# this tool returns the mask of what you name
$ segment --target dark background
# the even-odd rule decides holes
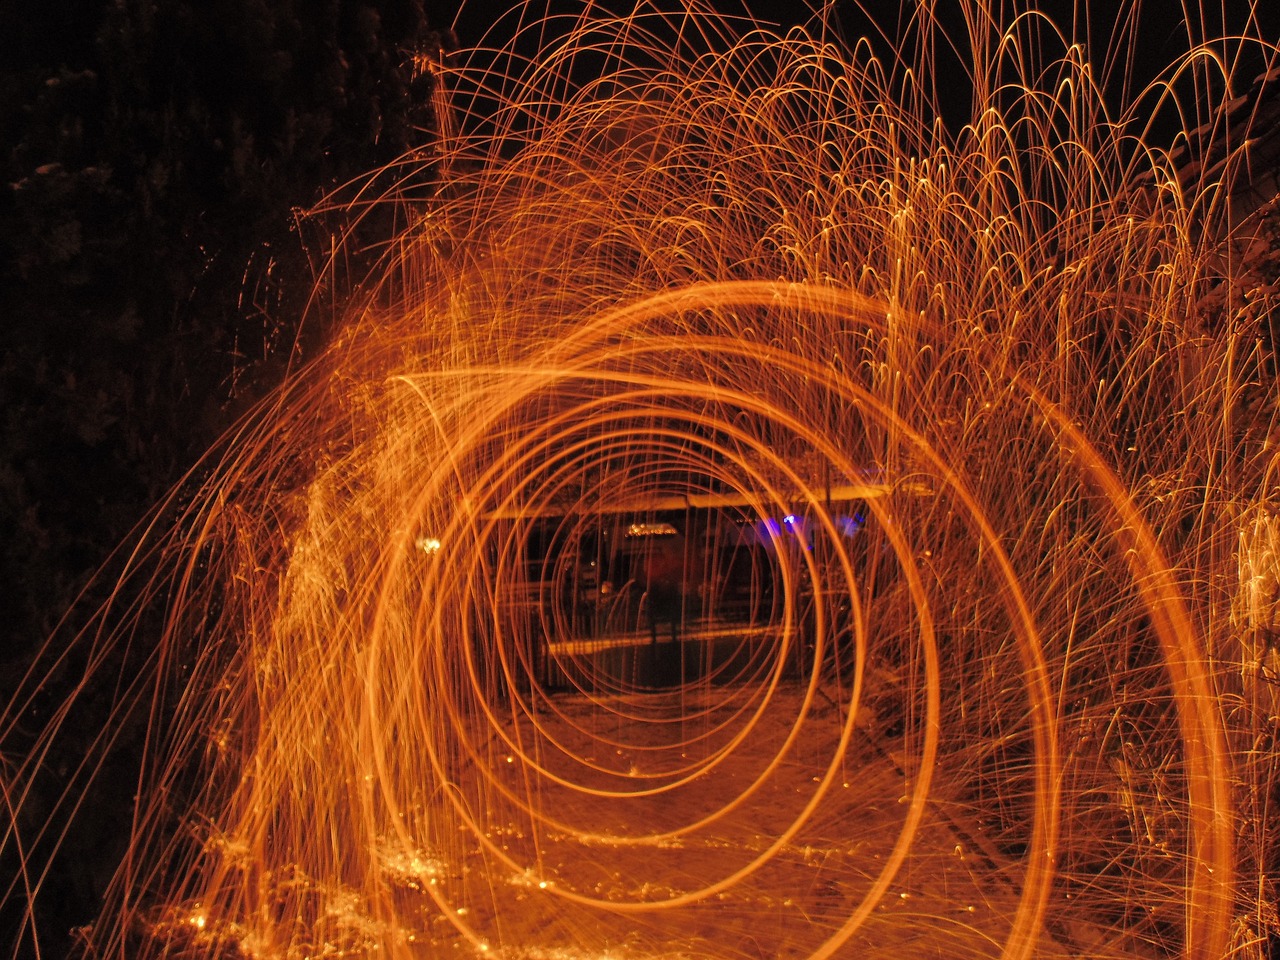
[[[7,699],[48,637],[59,650],[106,598],[113,579],[112,552],[227,428],[324,340],[324,301],[340,302],[376,257],[379,223],[368,221],[349,246],[348,269],[307,306],[329,235],[348,226],[338,214],[297,221],[294,214],[351,180],[431,145],[430,75],[414,68],[412,54],[501,41],[519,20],[505,3],[473,3],[460,15],[448,0],[13,0],[0,7],[0,544],[0,691]],[[39,920],[46,957],[65,954],[71,928],[91,921],[126,838],[131,802],[128,774],[137,752],[124,717],[118,768],[109,767],[69,832],[42,891]],[[1078,36],[1091,36],[1105,84],[1116,103],[1147,81],[1189,43],[1176,3],[1098,4],[1074,25]],[[111,706],[110,689],[87,697],[82,733],[71,732],[43,768],[18,825],[30,837],[74,781],[74,766]],[[84,652],[76,650],[2,735],[6,759],[19,757],[84,671]],[[837,5],[839,29],[849,38],[866,35],[885,59],[906,29],[894,3]],[[962,21],[943,21],[957,42],[936,47],[939,102],[952,126],[968,117]],[[0,852],[0,953],[32,948],[22,925],[14,844]],[[786,26],[810,19],[800,3],[753,0],[756,16]],[[137,650],[122,648],[100,674],[125,675]],[[1039,5],[1065,25],[1076,6],[1071,0],[1046,0]],[[1280,39],[1280,4],[1268,4],[1261,35]],[[403,188],[426,197],[435,187],[427,168]],[[1238,71],[1245,84],[1262,68],[1257,57]],[[49,851],[37,843],[27,862],[41,863]],[[1193,35],[1218,35],[1222,23],[1210,22]],[[1227,20],[1243,24],[1238,2]]]
[[[85,797],[40,888],[37,919],[45,958],[67,954],[71,928],[91,922],[127,840],[145,715],[111,713],[118,683],[142,672],[156,611],[145,611],[137,643],[110,646],[50,755],[40,759],[30,780],[12,775],[53,715],[86,674],[90,644],[69,642],[108,596],[120,565],[111,552],[136,541],[135,527],[225,429],[325,337],[325,330],[301,323],[316,274],[313,256],[343,224],[321,217],[298,227],[293,210],[431,140],[430,77],[414,69],[412,53],[438,47],[451,12],[426,11],[421,0],[58,0],[0,3],[0,577],[0,693],[9,704],[0,738],[4,782],[30,785],[17,820],[25,851],[8,836],[0,845],[0,955],[34,955],[21,888],[20,856],[34,869],[48,861],[60,827],[77,798]],[[109,723],[116,742],[87,794],[79,765]],[[372,221],[351,243],[350,277],[374,257]],[[40,688],[23,687],[23,674],[50,637]],[[321,289],[317,313],[340,291]],[[429,176],[407,188],[430,190]]]

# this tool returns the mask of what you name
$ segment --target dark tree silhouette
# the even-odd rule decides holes
[[[229,0],[215,4],[179,0],[79,0],[65,3],[0,5],[0,165],[0,302],[4,307],[0,366],[0,693],[9,694],[41,643],[70,633],[101,598],[110,575],[94,586],[91,577],[162,493],[171,488],[245,405],[269,386],[301,343],[297,333],[314,275],[294,215],[344,183],[430,143],[430,76],[419,64],[442,43],[428,23],[421,0]],[[44,957],[66,953],[70,928],[91,921],[127,831],[133,747],[126,722],[116,759],[121,772],[103,778],[77,818],[38,902]],[[80,673],[73,659],[30,708],[32,733]],[[48,765],[42,789],[52,804],[77,762],[74,737]],[[23,922],[17,914],[0,916],[0,953]],[[106,691],[83,702],[105,715],[112,695]],[[0,857],[0,881],[17,877],[16,864]],[[129,670],[123,661],[103,676]],[[72,620],[55,629],[69,608]]]

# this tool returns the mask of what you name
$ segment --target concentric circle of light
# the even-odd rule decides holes
[[[413,211],[368,298],[351,308],[329,350],[238,435],[174,541],[173,612],[161,658],[196,677],[143,776],[150,791],[96,945],[123,958],[144,889],[162,902],[143,926],[150,955],[340,956],[697,957],[1224,955],[1237,891],[1222,694],[1234,689],[1202,649],[1201,629],[1222,649],[1221,603],[1192,618],[1184,595],[1209,596],[1227,535],[1213,532],[1211,489],[1231,510],[1251,501],[1253,461],[1223,481],[1243,324],[1204,325],[1206,257],[1168,164],[1109,125],[1078,49],[1041,70],[1027,39],[1036,15],[1011,23],[974,81],[974,124],[955,133],[936,123],[916,78],[797,34],[735,39],[722,19],[641,15],[623,20],[585,18],[534,62],[440,70],[464,115],[442,126],[439,200]],[[752,530],[750,581],[768,581],[772,600],[735,623],[711,574],[687,579],[681,642],[649,638],[640,548],[619,531],[680,519],[684,568],[712,569],[740,545],[724,529]],[[633,565],[604,616],[578,616],[582,559],[606,540]],[[199,782],[175,841],[166,795]],[[1009,50],[1025,53],[1024,90],[1011,100]],[[1160,512],[1199,497],[1198,527]]]

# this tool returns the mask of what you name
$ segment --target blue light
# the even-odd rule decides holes
[[[787,515],[784,519],[783,523],[789,524],[793,524],[797,518],[793,515]]]
[[[841,517],[838,522],[844,535],[848,537],[854,536],[865,524],[865,517],[861,512],[851,517]]]

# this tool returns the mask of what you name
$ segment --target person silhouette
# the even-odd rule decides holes
[[[669,623],[671,643],[677,643],[683,603],[683,548],[676,537],[664,537],[647,552],[644,572],[647,592],[647,609],[651,643],[656,645],[658,622]]]

